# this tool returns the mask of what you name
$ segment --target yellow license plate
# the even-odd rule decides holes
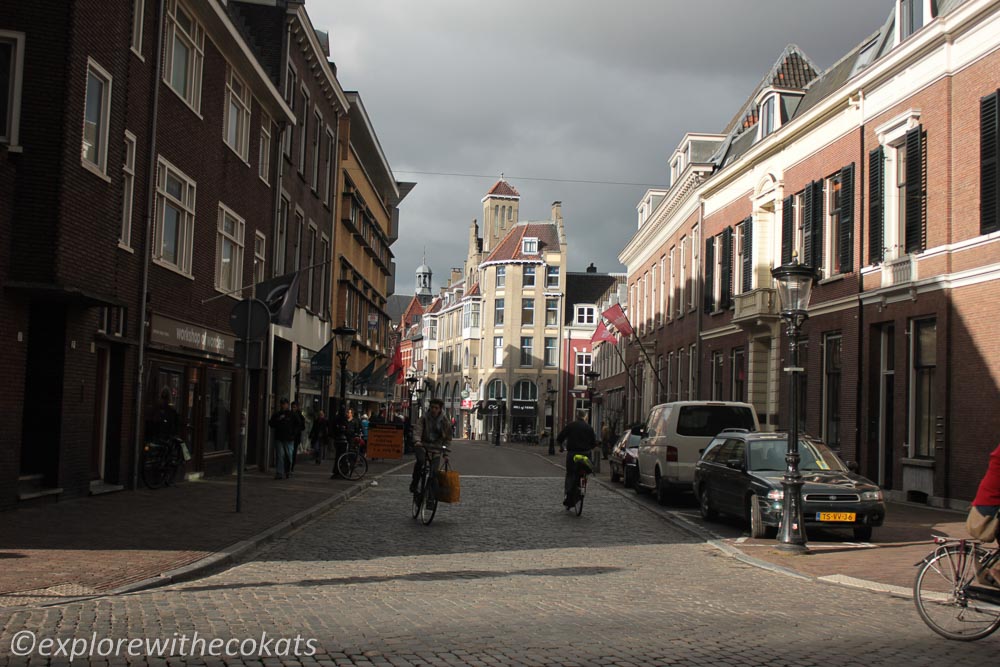
[[[834,522],[855,522],[856,514],[852,512],[818,512],[815,518],[819,521]]]

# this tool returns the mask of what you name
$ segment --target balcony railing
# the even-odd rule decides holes
[[[916,281],[917,279],[917,263],[912,255],[905,255],[901,257],[884,262],[882,266],[882,287],[896,286]]]
[[[777,317],[778,313],[776,293],[773,288],[759,288],[744,293],[735,295],[734,299],[735,305],[735,312],[733,318],[734,324],[743,321],[756,320],[764,317],[769,318]]]

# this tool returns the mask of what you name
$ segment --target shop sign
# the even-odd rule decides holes
[[[150,330],[150,342],[168,346],[200,351],[222,356],[233,357],[236,339],[235,337],[197,325],[180,321],[154,314],[151,319]]]
[[[461,404],[461,410],[471,410],[475,408],[478,401],[473,399],[467,399],[462,399]]]
[[[379,426],[371,426],[369,429],[366,454],[369,459],[401,459],[403,455],[403,428],[381,425]]]
[[[535,401],[522,401],[514,400],[511,405],[511,415],[515,417],[528,417],[535,416],[537,411],[537,406]]]

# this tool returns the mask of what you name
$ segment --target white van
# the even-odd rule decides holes
[[[657,405],[651,409],[641,433],[642,438],[639,445],[637,488],[648,488],[655,492],[660,503],[665,504],[672,492],[680,491],[691,492],[694,476],[694,468],[703,451],[719,432],[728,428],[738,428],[754,431],[759,430],[759,422],[753,406],[747,403],[712,401],[680,401]]]

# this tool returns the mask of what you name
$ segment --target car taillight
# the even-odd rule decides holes
[[[666,461],[671,462],[678,462],[678,452],[677,448],[672,446],[668,446],[666,454]]]

